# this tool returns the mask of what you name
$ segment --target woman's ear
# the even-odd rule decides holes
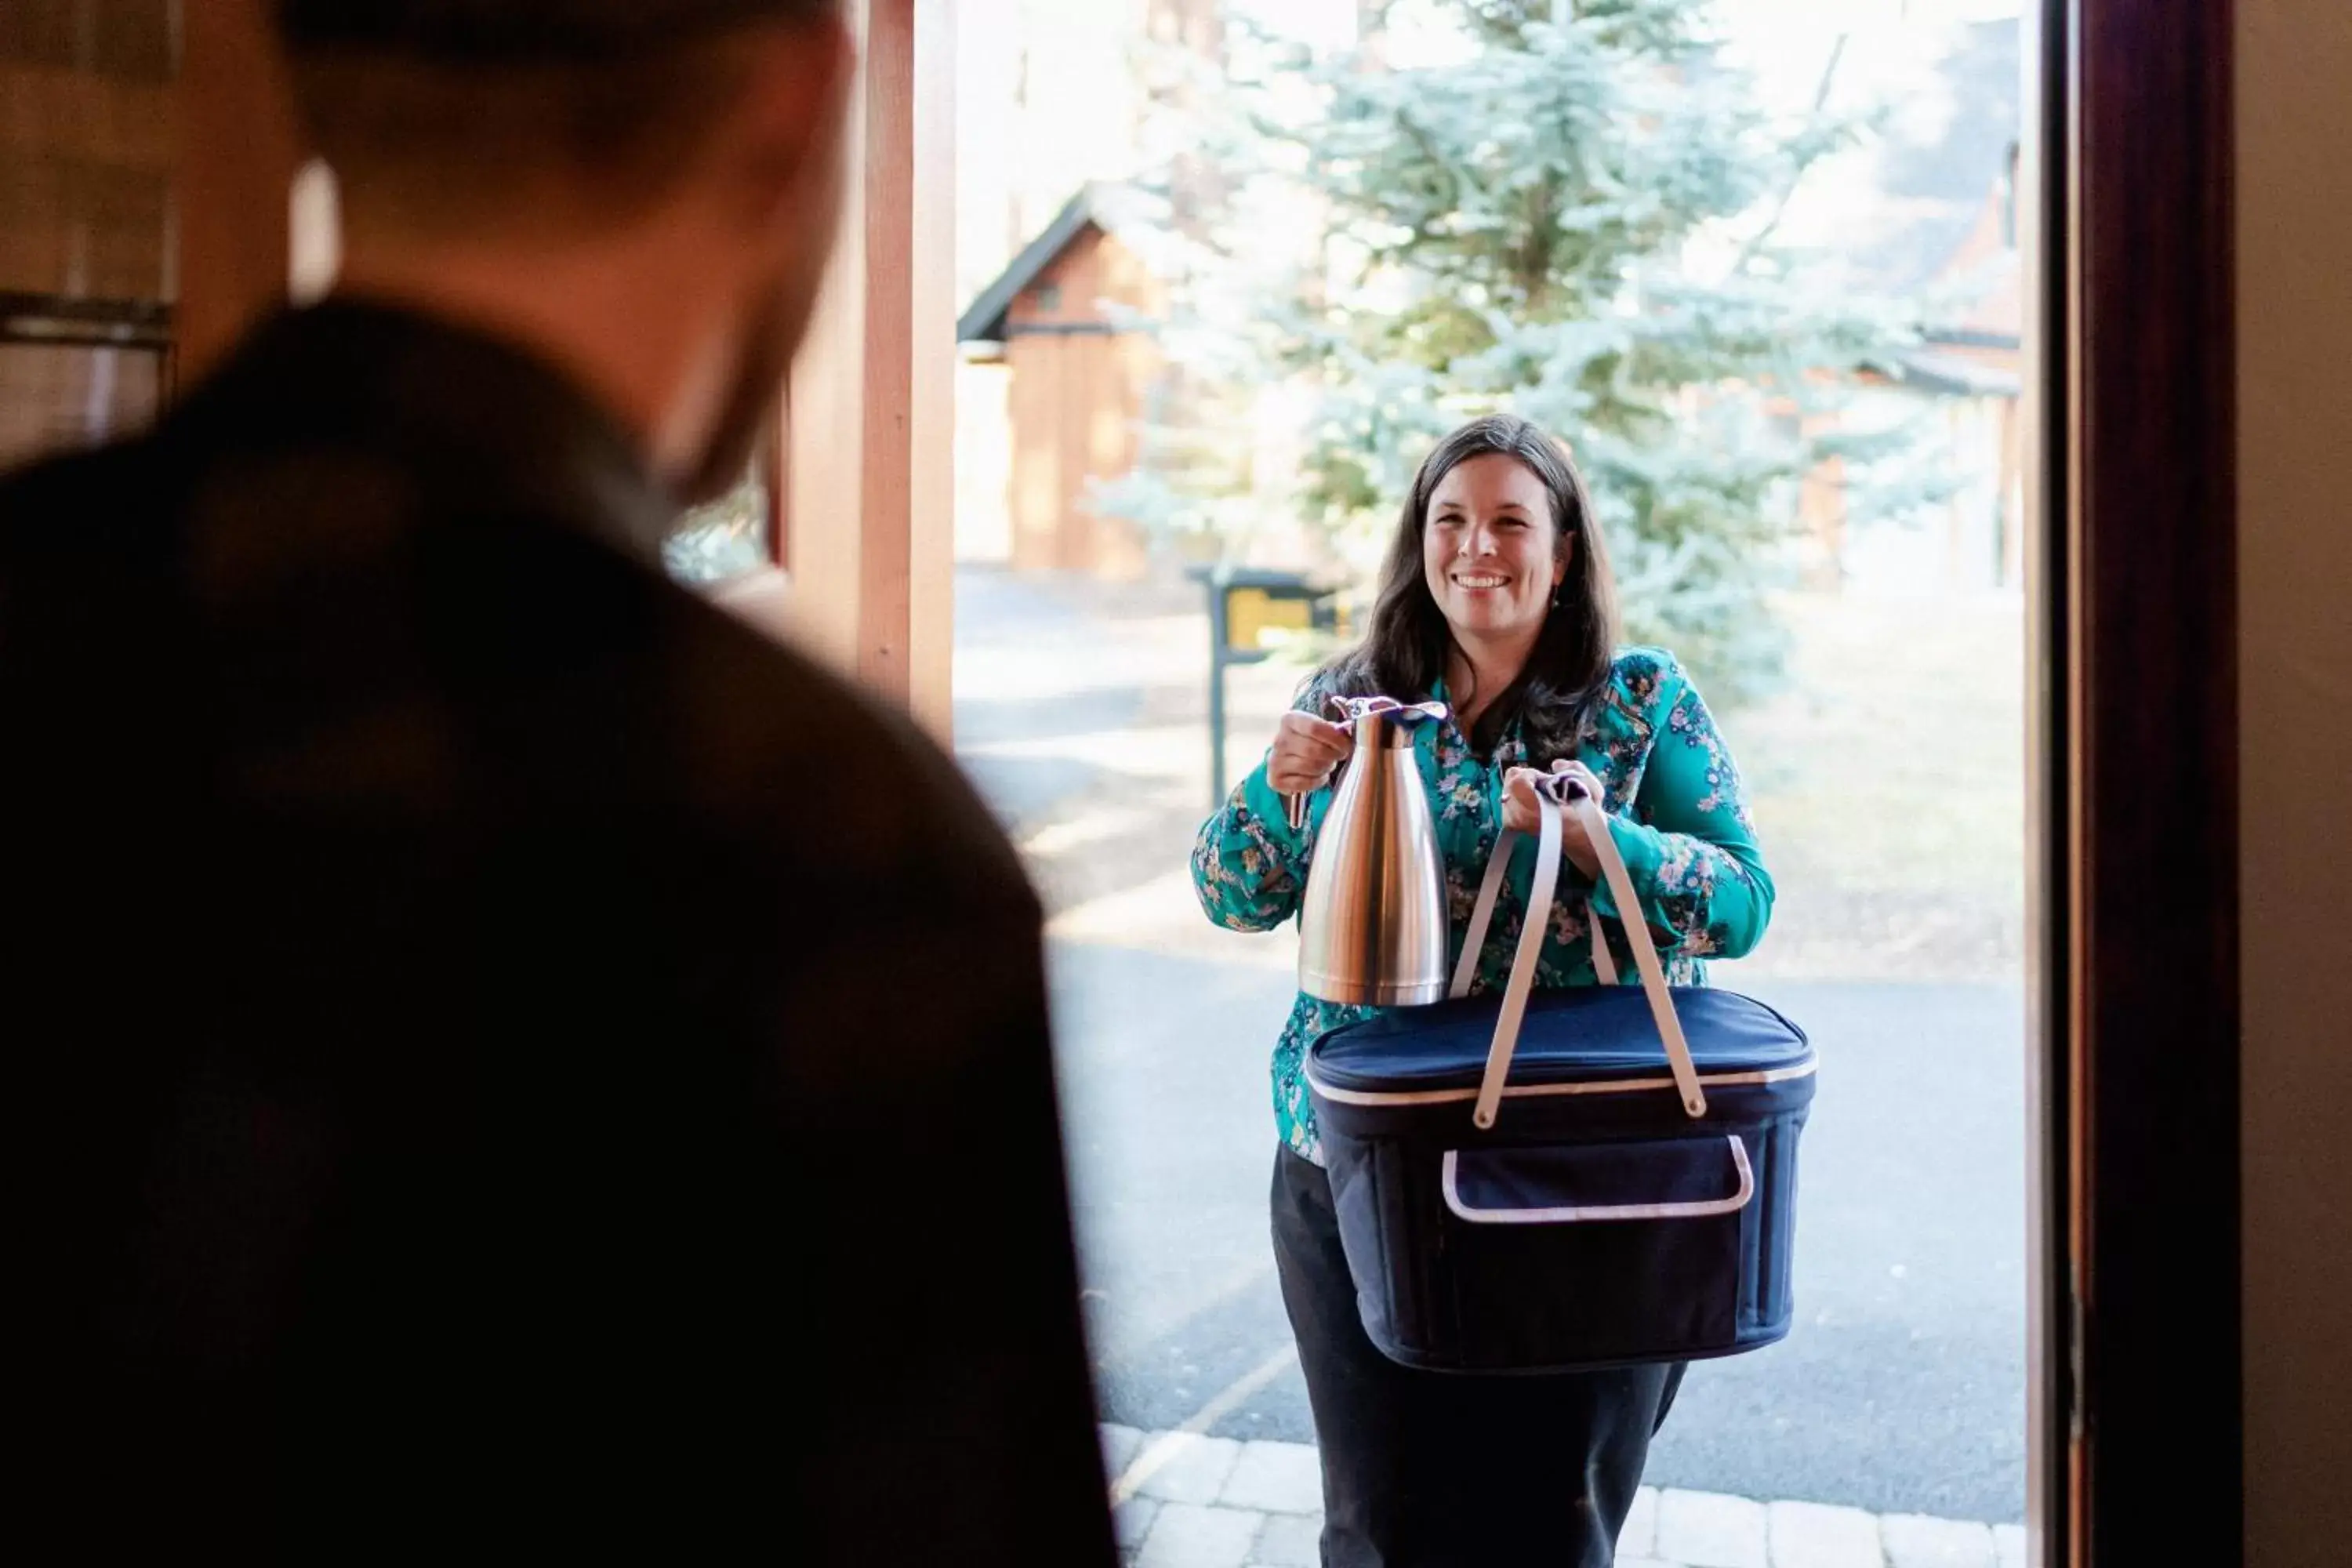
[[[1556,590],[1562,584],[1573,558],[1576,542],[1574,534],[1564,534],[1556,552],[1551,583]]]

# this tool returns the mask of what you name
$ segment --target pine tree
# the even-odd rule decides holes
[[[1818,111],[1796,125],[1772,123],[1747,80],[1722,62],[1693,0],[1453,0],[1449,10],[1469,47],[1432,64],[1358,54],[1308,63],[1261,37],[1230,69],[1220,120],[1192,119],[1186,152],[1225,159],[1230,221],[1171,258],[1180,308],[1166,334],[1181,382],[1212,391],[1185,399],[1189,427],[1154,431],[1133,509],[1234,521],[1264,479],[1198,458],[1233,447],[1212,416],[1223,387],[1227,424],[1247,422],[1251,382],[1304,373],[1319,392],[1302,489],[1282,503],[1304,506],[1360,572],[1377,554],[1420,458],[1444,430],[1483,411],[1513,410],[1565,438],[1587,476],[1613,553],[1630,637],[1670,646],[1727,700],[1769,685],[1780,651],[1766,594],[1786,567],[1798,480],[1831,457],[1846,459],[1849,513],[1858,519],[1927,499],[1899,437],[1824,436],[1859,367],[1904,343],[1903,310],[1858,299],[1774,242],[1774,216],[1805,170],[1862,129]],[[1246,202],[1319,214],[1320,254],[1276,288]]]

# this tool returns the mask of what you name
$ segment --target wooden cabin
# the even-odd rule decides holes
[[[1163,365],[1150,328],[1166,310],[1165,290],[1135,250],[1118,239],[1120,189],[1098,184],[1081,191],[974,300],[958,325],[967,355],[1001,359],[1009,381],[1006,395],[1008,562],[1019,571],[1074,571],[1122,579],[1142,575],[1150,556],[1143,531],[1131,521],[1101,515],[1088,501],[1092,487],[1129,475],[1138,462],[1140,425]]]

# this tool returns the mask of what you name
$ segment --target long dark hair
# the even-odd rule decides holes
[[[1615,591],[1602,533],[1583,479],[1563,445],[1527,420],[1499,413],[1469,422],[1444,437],[1423,461],[1412,483],[1385,560],[1367,635],[1358,647],[1320,671],[1312,685],[1339,695],[1383,694],[1403,700],[1426,700],[1444,674],[1454,636],[1425,580],[1423,540],[1431,495],[1450,471],[1465,459],[1486,455],[1508,456],[1529,470],[1547,489],[1555,532],[1555,557],[1572,537],[1578,542],[1552,607],[1522,674],[1486,709],[1469,740],[1480,752],[1491,753],[1513,719],[1521,719],[1530,763],[1538,766],[1572,753],[1588,711],[1606,687],[1618,633]]]

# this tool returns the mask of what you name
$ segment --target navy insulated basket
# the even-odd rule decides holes
[[[1801,1030],[1768,1006],[1727,990],[1668,985],[1597,805],[1558,776],[1548,781],[1529,914],[1503,995],[1469,998],[1467,988],[1517,835],[1505,833],[1492,856],[1448,1002],[1388,1012],[1328,1035],[1312,1048],[1307,1070],[1348,1260],[1369,1337],[1390,1358],[1413,1367],[1470,1373],[1554,1373],[1732,1354],[1775,1342],[1790,1331],[1798,1142],[1814,1090],[1815,1055]],[[1529,994],[1559,860],[1559,812],[1580,811],[1625,921],[1643,985],[1619,986],[1606,943],[1593,944],[1603,985]]]

